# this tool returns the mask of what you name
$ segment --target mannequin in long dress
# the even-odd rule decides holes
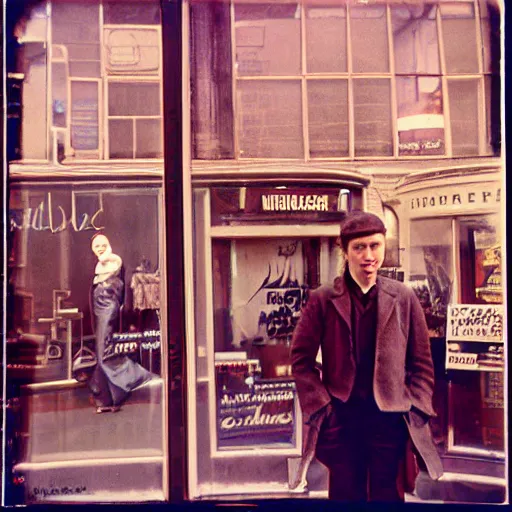
[[[121,405],[128,397],[131,391],[152,378],[152,374],[125,355],[116,355],[104,359],[106,345],[111,335],[119,330],[120,310],[124,300],[124,269],[121,257],[113,253],[108,238],[102,234],[97,234],[92,238],[91,247],[98,260],[95,271],[91,292],[91,305],[94,321],[96,344],[96,354],[98,362],[89,382],[89,386],[91,390],[95,401],[97,413],[116,412],[120,410]]]

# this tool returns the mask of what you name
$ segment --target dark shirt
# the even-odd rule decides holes
[[[356,375],[353,392],[351,396],[363,399],[373,397],[373,378],[375,357],[376,337],[377,311],[377,285],[372,286],[368,292],[364,293],[352,277],[347,267],[345,274],[345,281],[351,297],[351,324],[354,355],[356,363]]]

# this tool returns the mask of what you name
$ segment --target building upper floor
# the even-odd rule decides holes
[[[184,3],[184,37],[185,85],[190,93],[183,127],[191,133],[190,156],[197,161],[227,161],[240,164],[272,161],[317,162],[425,160],[500,156],[501,143],[501,6],[497,0],[414,1],[286,0],[262,3],[246,0],[192,0]],[[9,159],[31,164],[53,162],[57,164],[153,162],[160,167],[163,157],[163,103],[165,96],[162,50],[164,41],[159,0],[52,0],[23,2],[7,1],[8,141]]]

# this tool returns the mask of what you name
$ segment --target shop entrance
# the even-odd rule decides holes
[[[189,369],[189,469],[191,499],[231,495],[288,495],[293,474],[291,461],[300,459],[303,439],[302,417],[291,372],[290,349],[292,334],[310,290],[334,280],[341,270],[341,255],[338,241],[339,223],[345,212],[340,211],[326,219],[280,219],[275,215],[265,215],[263,220],[258,220],[257,215],[218,217],[210,190],[196,190],[194,197],[194,354]],[[316,461],[308,473],[308,495],[322,495],[327,487],[326,472]]]

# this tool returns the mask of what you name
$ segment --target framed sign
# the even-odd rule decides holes
[[[504,310],[503,305],[491,305],[451,304],[448,306],[447,323],[447,332],[446,337],[447,341],[503,342],[503,320]]]

